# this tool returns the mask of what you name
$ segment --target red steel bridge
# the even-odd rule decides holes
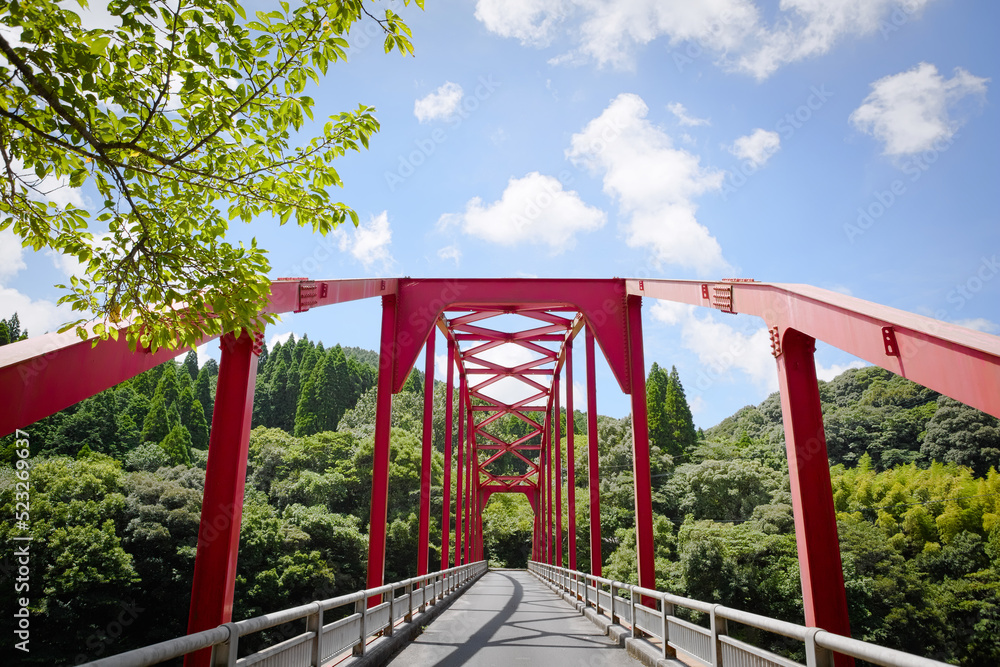
[[[441,570],[483,560],[481,512],[493,493],[525,493],[534,511],[533,567],[568,565],[568,571],[576,571],[575,458],[578,446],[588,448],[592,576],[601,575],[595,357],[599,346],[616,381],[631,403],[639,605],[655,605],[654,543],[641,310],[642,298],[664,300],[761,317],[768,329],[779,378],[806,626],[849,637],[848,616],[814,356],[817,339],[1000,418],[1000,338],[810,286],[738,280],[708,281],[613,279],[403,279],[345,280],[280,279],[272,284],[269,313],[298,313],[347,301],[380,297],[382,306],[367,584],[370,590],[383,586],[390,449],[391,404],[424,350],[426,386],[421,480],[418,576],[428,574],[434,365],[437,331],[446,343],[448,357]],[[206,631],[231,622],[238,546],[257,362],[265,332],[223,335],[188,627],[189,634]],[[124,340],[84,341],[68,333],[40,336],[0,348],[0,435],[15,431],[176,356],[180,351],[131,351]],[[573,429],[560,433],[560,410],[574,411],[572,360],[575,339],[582,333],[586,367],[588,442],[575,442]],[[489,424],[509,415],[524,423],[527,433],[509,443],[490,434]],[[513,344],[527,360],[514,366],[500,365],[489,351]],[[514,383],[524,398],[505,404],[489,388]],[[495,474],[498,461],[513,456],[520,474]],[[208,665],[208,651],[189,655],[190,665]],[[567,495],[562,497],[561,470],[568,470]],[[543,570],[552,582],[565,575],[558,570]],[[370,608],[380,604],[380,597],[364,598]],[[566,462],[558,444],[566,436]],[[448,552],[453,525],[455,553]],[[561,525],[565,502],[569,525]]]

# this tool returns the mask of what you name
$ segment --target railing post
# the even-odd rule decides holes
[[[211,663],[212,667],[235,667],[237,660],[239,640],[238,632],[234,623],[229,622],[222,625],[229,631],[229,637],[227,641],[212,647],[211,656]]]
[[[355,612],[361,614],[359,621],[360,632],[359,643],[353,647],[352,654],[359,657],[365,655],[367,634],[366,630],[367,610],[367,595],[363,593],[363,597],[355,603]]]
[[[615,596],[616,582],[612,581],[610,584],[610,604],[609,604],[611,620],[612,625],[616,624],[615,601]]]
[[[307,617],[307,631],[316,633],[312,643],[311,658],[310,663],[311,667],[321,667],[324,656],[323,653],[323,608],[319,602],[315,602],[317,612]]]
[[[712,663],[713,667],[722,667],[722,644],[719,637],[728,634],[728,623],[726,619],[718,617],[717,610],[721,605],[716,604],[712,606],[710,613],[711,639],[712,641]]]
[[[634,589],[630,587],[629,591],[630,593],[630,618],[632,629],[631,635],[634,639],[642,636],[637,627],[636,598],[636,594]]]
[[[820,632],[826,632],[819,628],[810,628],[805,637],[805,647],[807,667],[834,667],[835,661],[833,652],[827,649],[818,646],[815,641],[816,635]]]
[[[668,617],[674,614],[674,604],[667,602],[665,596],[661,598],[662,640],[663,640],[662,655],[664,659],[672,656],[669,645],[669,621]]]
[[[413,599],[413,586],[412,581],[408,581],[405,587],[405,591],[407,596],[407,613],[404,617],[404,621],[408,622],[412,622],[413,612],[413,607],[412,603]]]
[[[389,622],[385,632],[385,636],[392,636],[394,631],[395,613],[395,589],[391,588],[389,591],[389,601],[390,607]]]

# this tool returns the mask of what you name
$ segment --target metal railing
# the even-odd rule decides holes
[[[96,667],[145,667],[201,650],[212,649],[212,667],[318,667],[337,655],[350,651],[357,656],[364,655],[369,637],[378,634],[391,637],[397,620],[411,621],[414,612],[452,597],[467,583],[487,571],[487,562],[481,561],[417,577],[240,621],[95,661],[86,665]],[[305,619],[305,631],[237,660],[240,639],[254,633]],[[324,613],[353,604],[353,613],[329,623],[324,623]],[[368,609],[368,600],[374,597],[379,597],[380,603]]]
[[[946,667],[945,663],[831,633],[818,628],[807,627],[714,604],[653,590],[529,560],[528,570],[553,587],[569,594],[615,623],[623,622],[632,628],[632,637],[648,636],[659,640],[663,658],[669,657],[671,648],[687,658],[689,663],[710,667],[834,667],[834,654],[841,654],[886,667]],[[729,636],[729,621],[804,642],[806,666]],[[676,606],[706,615],[709,621],[707,628],[677,617]],[[627,590],[629,599],[618,594]],[[644,603],[653,600],[652,607]]]

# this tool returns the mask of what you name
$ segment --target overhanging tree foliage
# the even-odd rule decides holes
[[[368,17],[385,30],[385,50],[413,54],[409,27],[389,8],[378,20],[357,0],[304,0],[275,3],[249,19],[236,0],[113,0],[107,4],[110,26],[86,26],[68,6],[47,0],[0,1],[0,230],[10,228],[32,249],[50,248],[81,261],[85,275],[72,277],[60,302],[98,317],[95,334],[114,337],[122,323],[130,323],[128,339],[148,347],[191,345],[205,334],[256,327],[273,317],[260,314],[270,292],[265,249],[224,241],[230,220],[250,221],[264,214],[325,234],[347,220],[358,221],[355,211],[332,198],[327,188],[343,184],[332,162],[349,150],[361,150],[380,126],[366,105],[330,117],[319,135],[295,146],[296,134],[313,114],[314,101],[306,93],[310,81],[318,83],[330,64],[345,59],[351,25]],[[94,186],[100,199],[94,219],[84,208],[47,202],[47,195],[61,184]],[[84,318],[65,326],[87,335]]]

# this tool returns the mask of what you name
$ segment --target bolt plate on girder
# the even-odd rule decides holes
[[[731,284],[719,285],[712,285],[712,293],[711,302],[713,307],[727,313],[737,314],[733,307],[733,287]]]

